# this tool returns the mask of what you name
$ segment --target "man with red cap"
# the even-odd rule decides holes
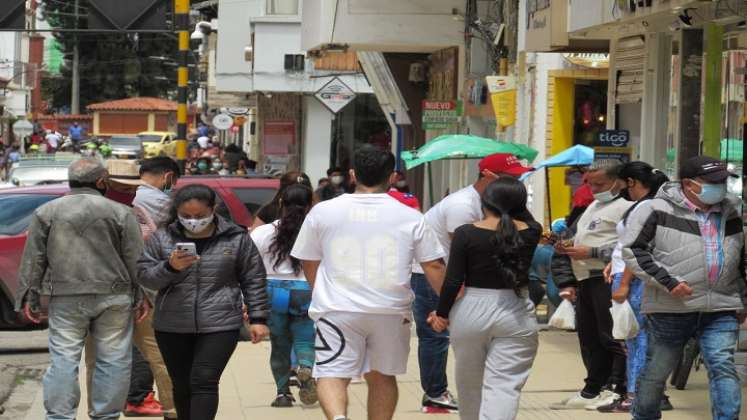
[[[426,413],[437,413],[456,412],[458,408],[457,403],[449,391],[446,372],[449,342],[448,330],[438,334],[427,323],[428,315],[437,309],[439,301],[437,293],[432,288],[421,271],[414,270],[411,280],[411,286],[415,296],[413,310],[419,342],[418,350],[421,384],[425,394],[422,401],[422,411]],[[479,178],[475,183],[449,195],[439,202],[425,214],[426,223],[434,230],[441,245],[448,253],[454,231],[460,226],[480,220],[483,216],[481,202],[481,195],[488,185],[501,176],[512,176],[517,178],[532,169],[523,166],[515,156],[510,154],[495,154],[483,158],[479,163]]]

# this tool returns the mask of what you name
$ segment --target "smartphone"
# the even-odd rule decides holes
[[[176,246],[177,251],[180,251],[189,256],[196,256],[197,252],[195,243],[189,243],[186,242],[182,243],[177,243]]]

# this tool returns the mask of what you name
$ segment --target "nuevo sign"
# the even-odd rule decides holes
[[[459,123],[459,119],[461,115],[462,108],[459,102],[453,101],[434,101],[424,100],[422,103],[422,128],[425,130],[435,130],[448,128]]]

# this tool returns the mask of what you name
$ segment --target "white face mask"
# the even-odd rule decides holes
[[[212,214],[206,218],[198,219],[192,219],[184,218],[180,216],[178,218],[183,227],[189,232],[194,234],[199,233],[205,231],[210,224],[214,220],[214,215]]]
[[[407,186],[407,182],[403,180],[402,180],[395,182],[395,186],[398,188],[403,188]]]
[[[344,179],[342,176],[332,176],[330,180],[332,184],[337,185],[343,184],[342,183]]]
[[[609,190],[604,192],[593,194],[594,198],[598,201],[602,203],[607,203],[612,201],[616,198],[618,197],[619,193],[612,193],[614,186]]]

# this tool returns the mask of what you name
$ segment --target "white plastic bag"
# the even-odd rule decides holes
[[[632,339],[638,335],[640,328],[632,308],[627,300],[621,303],[612,300],[612,307],[609,309],[613,320],[613,328],[612,333],[614,339],[621,340]]]
[[[570,330],[575,330],[575,310],[570,301],[564,299],[558,307],[549,321],[549,325],[556,328]]]

